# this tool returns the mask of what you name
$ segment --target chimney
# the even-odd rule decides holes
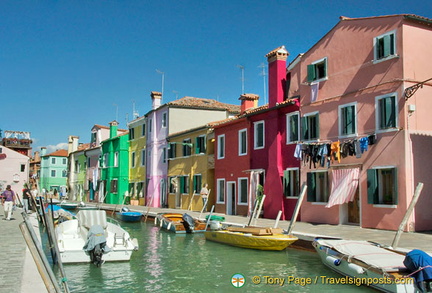
[[[241,99],[241,114],[242,114],[246,111],[252,108],[256,108],[258,104],[259,96],[254,94],[242,94],[239,99],[240,101]]]
[[[45,156],[46,154],[46,147],[41,147],[41,156]]]
[[[289,54],[284,45],[270,52],[266,55],[268,62],[268,72],[269,94],[269,108],[273,107],[280,103],[284,101],[284,93],[286,78],[286,61]]]
[[[161,105],[162,93],[153,91],[151,93],[152,105],[152,109],[154,110],[156,109]]]
[[[41,160],[40,156],[40,152],[36,151],[34,153],[34,161],[38,161],[37,162]]]
[[[68,139],[68,154],[69,154],[76,151],[78,148],[78,143],[79,137],[77,136],[69,136]]]
[[[113,121],[109,123],[110,127],[110,138],[116,137],[117,135],[118,126],[118,122],[114,120],[115,121]]]

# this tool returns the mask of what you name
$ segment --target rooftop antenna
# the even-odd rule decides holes
[[[239,67],[241,71],[241,75],[242,89],[242,94],[246,93],[245,92],[244,87],[244,66],[240,65],[237,65],[238,69]]]
[[[162,75],[162,91],[161,89],[162,98],[163,100],[164,94],[164,72],[160,71],[161,70],[156,69],[156,72]]]
[[[128,124],[129,120],[129,115],[127,112],[125,116],[126,126]]]
[[[136,101],[132,100],[133,106],[133,111],[132,115],[133,119],[134,120],[139,117],[139,115],[138,110],[137,112],[135,106],[135,102]]]
[[[264,63],[261,63],[258,67],[262,69],[262,72],[260,74],[263,78],[263,86],[264,100],[264,104],[267,104],[267,94],[266,87],[267,89],[266,84],[266,74],[265,70],[266,66]]]
[[[176,95],[176,101],[178,98],[178,91],[173,90],[172,92]]]

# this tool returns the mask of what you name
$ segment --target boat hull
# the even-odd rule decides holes
[[[139,212],[117,212],[116,214],[119,219],[126,222],[139,222],[142,218],[143,214]]]
[[[205,232],[206,227],[206,223],[202,221],[195,220],[194,230],[188,231],[187,230],[183,223],[183,215],[179,213],[162,213],[157,215],[155,219],[155,225],[159,225],[159,227],[168,231],[179,234],[194,233],[200,233]]]
[[[206,239],[209,240],[238,247],[245,248],[263,250],[274,250],[278,251],[283,250],[293,243],[299,239],[293,236],[284,234],[264,235],[254,235],[250,233],[246,233],[223,230],[220,231],[209,231],[204,233]]]

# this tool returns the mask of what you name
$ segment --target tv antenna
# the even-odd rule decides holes
[[[258,67],[262,69],[261,73],[260,74],[263,78],[263,86],[264,100],[264,104],[267,104],[267,92],[266,87],[267,89],[266,84],[266,75],[267,75],[265,70],[266,66],[264,63],[261,63]]]
[[[242,94],[246,93],[245,92],[244,87],[244,80],[245,82],[244,75],[244,69],[245,67],[241,65],[237,65],[238,69],[239,67],[241,71],[241,75],[242,89]]]
[[[156,68],[156,72],[162,75],[162,91],[161,89],[162,98],[163,100],[164,94],[164,75],[165,73],[157,69]]]
[[[139,117],[139,115],[138,111],[136,111],[135,105],[135,101],[133,100],[132,99],[133,107],[132,120],[134,120]]]

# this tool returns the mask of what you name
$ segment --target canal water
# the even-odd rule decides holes
[[[139,243],[139,250],[134,252],[130,262],[104,263],[100,269],[91,264],[64,264],[69,287],[71,292],[117,292],[121,293],[138,292],[292,292],[333,292],[337,290],[344,292],[371,292],[369,288],[352,285],[331,285],[322,283],[333,281],[342,277],[323,266],[317,253],[290,248],[281,252],[251,250],[233,247],[209,241],[201,234],[177,235],[160,229],[151,222],[120,223]],[[53,271],[61,278],[56,266]]]

